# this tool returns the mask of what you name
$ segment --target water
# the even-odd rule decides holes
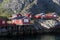
[[[60,35],[39,35],[37,36],[25,36],[21,37],[23,36],[17,37],[0,37],[0,40],[60,40]]]

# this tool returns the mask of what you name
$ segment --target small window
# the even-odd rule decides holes
[[[5,21],[2,21],[2,24],[5,24]]]
[[[24,19],[24,22],[29,22],[29,20],[28,19]]]
[[[54,17],[57,17],[55,14]]]

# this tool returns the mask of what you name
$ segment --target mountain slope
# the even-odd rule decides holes
[[[35,4],[28,10],[26,11],[28,12],[32,12],[34,14],[44,12],[44,13],[47,12],[55,12],[59,14],[60,12],[60,1],[58,0],[36,0],[36,4]],[[35,0],[4,0],[2,3],[3,8],[14,12],[19,13],[22,9],[23,11],[24,7],[28,6],[28,5],[34,1]]]

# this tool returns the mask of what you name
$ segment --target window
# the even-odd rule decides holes
[[[29,22],[29,20],[28,19],[24,19],[24,22]]]
[[[2,21],[2,24],[5,24],[5,21]]]

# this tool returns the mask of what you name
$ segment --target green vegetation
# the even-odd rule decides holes
[[[8,3],[9,1],[10,0],[5,0],[1,3],[0,4],[0,16],[4,17],[8,17],[13,13],[11,12],[7,9],[5,9],[4,10],[3,5]]]
[[[0,4],[0,17],[8,17],[12,15],[14,13],[11,11],[8,10],[10,9],[5,9],[4,10],[3,5],[8,3],[9,1],[10,0],[5,0],[1,3]]]
[[[0,8],[0,16],[4,17],[8,17],[12,15],[13,13],[14,12],[7,10],[9,9]]]

